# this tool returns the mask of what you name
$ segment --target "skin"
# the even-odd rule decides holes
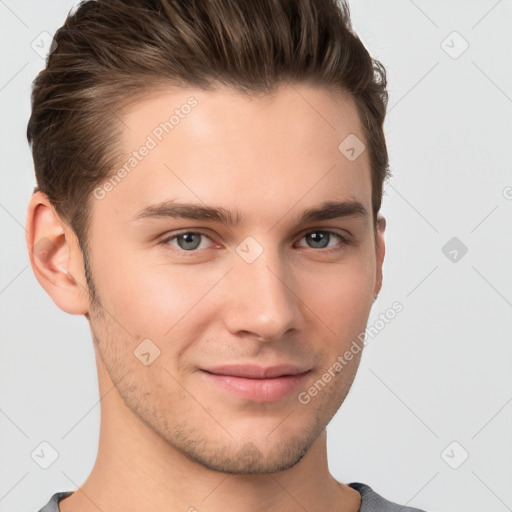
[[[370,167],[367,150],[351,163],[337,148],[351,132],[365,140],[353,99],[325,88],[296,84],[281,86],[274,94],[252,98],[220,86],[216,91],[170,89],[148,97],[125,112],[122,142],[127,154],[140,147],[155,127],[193,96],[199,103],[127,176],[101,199],[93,199],[89,241],[89,265],[100,304],[90,304],[82,256],[75,234],[57,214],[43,193],[34,193],[27,216],[27,242],[34,274],[59,308],[68,313],[85,315],[90,325],[96,357],[101,401],[101,421],[98,457],[90,475],[81,488],[59,504],[62,512],[165,510],[238,511],[359,510],[360,493],[335,480],[328,470],[325,428],[346,397],[358,368],[361,351],[306,406],[298,401],[297,394],[311,387],[366,327],[372,303],[381,286],[385,221],[378,222],[376,239],[372,217]],[[204,379],[203,367],[227,364],[249,363],[267,366],[288,362],[310,370],[296,390],[279,400],[264,402],[240,397]],[[239,226],[214,221],[173,218],[132,219],[146,206],[168,200],[219,207],[244,216]],[[326,201],[360,201],[369,214],[366,218],[354,216],[297,224],[301,213]],[[160,355],[147,367],[133,353],[143,339],[149,339],[160,349]],[[235,249],[248,237],[253,237],[264,251],[250,264]],[[34,256],[33,246],[44,236],[53,243],[47,258]],[[182,237],[163,240],[178,232],[201,232],[187,246]],[[323,232],[327,248],[306,234]],[[335,233],[350,239],[345,243]]]

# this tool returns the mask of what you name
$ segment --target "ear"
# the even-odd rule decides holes
[[[26,241],[31,265],[36,278],[58,307],[67,313],[84,315],[89,312],[89,295],[85,277],[82,254],[76,235],[68,224],[60,217],[46,195],[39,191],[35,191],[29,203],[26,221]]]
[[[377,219],[377,225],[376,248],[376,273],[375,296],[377,296],[381,289],[383,277],[382,270],[385,253],[385,240],[384,236],[386,225],[386,220],[384,217],[379,215]]]

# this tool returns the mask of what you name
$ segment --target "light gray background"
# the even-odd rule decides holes
[[[386,128],[393,177],[386,189],[383,211],[388,220],[384,284],[369,321],[369,326],[398,299],[405,309],[374,338],[369,339],[356,381],[344,405],[328,428],[330,465],[334,475],[343,482],[363,481],[389,499],[434,511],[512,511],[512,395],[511,376],[512,240],[510,226],[512,203],[511,145],[512,141],[512,5],[510,1],[351,1],[350,3],[354,26],[372,54],[385,64],[389,78],[390,105]],[[54,33],[76,1],[30,1],[0,0],[1,46],[0,87],[1,128],[0,249],[0,512],[37,511],[55,491],[76,489],[87,478],[96,457],[100,409],[92,343],[86,318],[67,315],[57,308],[35,280],[26,254],[24,228],[27,204],[34,184],[33,166],[25,134],[30,108],[30,84],[45,62],[30,46],[41,32]],[[45,471],[29,455],[45,440],[57,449],[60,457]],[[468,247],[467,254],[454,263],[440,249],[454,236]],[[465,44],[455,31],[470,45],[458,58],[453,58]],[[461,462],[465,450],[470,456],[457,470],[450,467]]]

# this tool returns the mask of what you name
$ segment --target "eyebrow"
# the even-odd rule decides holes
[[[243,222],[243,215],[238,211],[234,213],[221,207],[215,207],[186,203],[181,203],[173,201],[164,201],[164,202],[148,206],[140,211],[134,216],[133,220],[167,218],[174,218],[209,221],[217,222],[232,226],[238,225]],[[304,210],[298,220],[298,224],[348,217],[355,217],[364,220],[368,219],[368,210],[358,201],[353,200],[349,201],[327,201],[316,207]]]

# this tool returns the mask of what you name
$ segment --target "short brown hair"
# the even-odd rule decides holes
[[[370,55],[352,29],[348,6],[332,0],[98,0],[81,2],[68,16],[64,24],[55,34],[56,49],[48,56],[46,68],[34,80],[32,94],[32,112],[27,129],[27,137],[32,150],[37,181],[36,189],[45,193],[59,214],[70,224],[85,250],[93,189],[110,176],[122,158],[119,140],[123,108],[160,86],[174,85],[212,90],[212,83],[226,85],[248,95],[269,93],[282,83],[307,82],[348,92],[355,101],[365,133],[371,166],[372,184],[372,210],[375,223],[381,204],[384,180],[390,175],[383,126],[387,103],[386,74],[382,65]]]

